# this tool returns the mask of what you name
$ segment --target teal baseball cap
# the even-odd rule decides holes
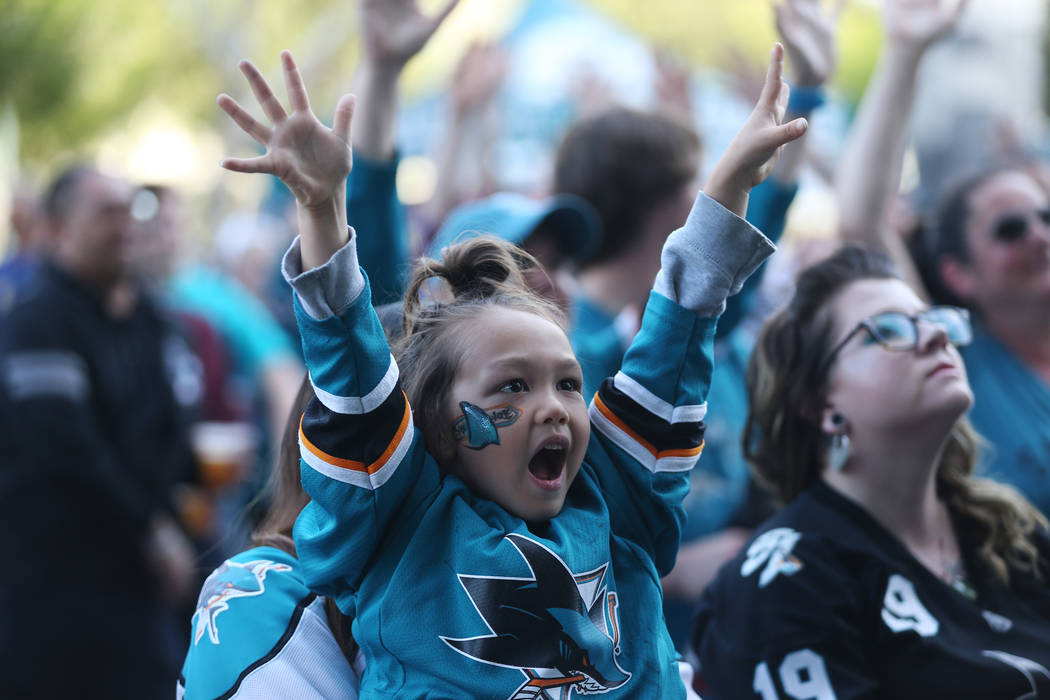
[[[462,205],[451,211],[436,234],[428,250],[429,254],[435,256],[452,243],[482,234],[491,234],[518,246],[542,224],[551,230],[565,255],[578,264],[587,260],[597,248],[600,238],[600,219],[590,204],[578,196],[565,194],[538,199],[515,193],[499,193]]]

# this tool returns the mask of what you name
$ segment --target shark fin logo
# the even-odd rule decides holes
[[[616,658],[620,652],[617,593],[609,591],[606,583],[607,563],[592,571],[574,575],[560,558],[545,547],[521,535],[511,534],[506,537],[516,548],[531,570],[533,578],[504,578],[458,574],[459,581],[492,634],[461,639],[441,637],[452,649],[479,662],[521,670],[526,680],[508,696],[508,700],[568,700],[574,691],[581,695],[604,693],[627,684],[632,674],[621,668]]]
[[[462,412],[461,416],[453,422],[453,439],[459,442],[466,441],[466,446],[475,450],[479,450],[491,444],[500,445],[498,428],[510,426],[516,422],[522,411],[508,404],[503,404],[486,410],[468,402],[464,401],[459,404]]]
[[[212,644],[220,644],[216,618],[229,608],[229,601],[237,598],[261,595],[265,591],[264,579],[269,571],[283,572],[292,570],[290,566],[268,560],[256,560],[243,563],[227,560],[206,579],[197,603],[196,609],[191,619],[194,629],[194,644],[198,644],[206,631]]]

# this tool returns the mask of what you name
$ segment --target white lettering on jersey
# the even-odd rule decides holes
[[[764,661],[756,666],[753,682],[753,690],[757,693],[761,695],[762,700],[780,700],[777,692],[767,664]]]
[[[767,563],[759,578],[759,587],[763,588],[776,578],[778,574],[791,575],[801,569],[802,563],[790,553],[802,534],[790,528],[776,528],[760,535],[748,548],[745,560],[741,567],[741,575],[746,577],[752,574],[764,563]]]
[[[1027,658],[1016,656],[999,650],[984,650],[981,655],[996,659],[1016,669],[1022,673],[1031,686],[1032,692],[1018,697],[1016,700],[1033,700],[1039,697],[1037,685],[1033,674],[1038,672],[1050,680],[1050,671],[1040,664]]]
[[[1006,632],[1010,630],[1013,624],[1011,620],[1003,616],[993,612],[985,610],[982,615],[991,628],[993,630],[997,632]]]
[[[912,630],[924,638],[936,635],[939,630],[939,621],[932,616],[919,599],[913,585],[909,580],[898,574],[893,574],[889,579],[883,603],[881,614],[883,621],[893,632],[898,633]]]
[[[829,679],[823,657],[809,649],[802,649],[785,655],[778,672],[785,694],[795,700],[837,700]],[[762,700],[779,700],[773,680],[766,662],[762,662],[756,666],[753,682],[753,690],[761,695]]]

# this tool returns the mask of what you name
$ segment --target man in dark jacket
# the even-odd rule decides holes
[[[55,241],[52,254],[23,300],[0,323],[0,513],[0,555],[7,566],[0,580],[0,674],[5,693],[13,697],[169,697],[176,677],[165,652],[162,619],[165,601],[191,582],[192,559],[187,541],[174,523],[171,496],[173,481],[185,477],[193,464],[183,413],[171,387],[183,350],[150,300],[127,281],[131,187],[87,168],[75,168],[59,176],[46,195],[43,209]]]

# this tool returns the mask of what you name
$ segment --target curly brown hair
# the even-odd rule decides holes
[[[830,257],[800,272],[791,302],[767,322],[760,335],[748,367],[747,379],[750,407],[743,438],[743,451],[758,479],[771,487],[782,502],[787,503],[817,479],[824,465],[829,439],[819,425],[828,390],[826,358],[832,342],[829,303],[849,283],[865,279],[897,279],[901,277],[886,255],[857,247],[844,247]],[[1013,488],[973,476],[979,449],[979,438],[965,417],[955,425],[937,468],[937,491],[951,511],[976,532],[979,558],[1003,581],[1009,583],[1011,570],[1043,578],[1046,562],[1041,562],[1031,534],[1038,528],[1047,528],[1047,520]]]

